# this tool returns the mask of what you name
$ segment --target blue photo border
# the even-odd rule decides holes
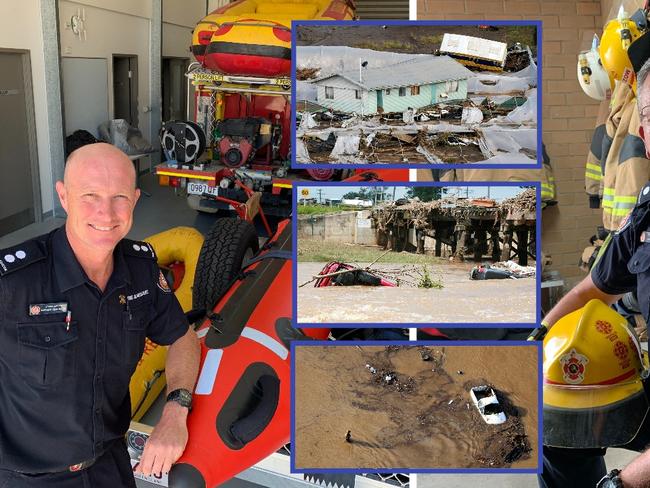
[[[296,340],[291,342],[290,348],[291,360],[291,379],[290,388],[291,392],[290,407],[291,436],[290,471],[294,473],[350,473],[359,474],[372,472],[409,474],[414,473],[468,473],[473,474],[488,473],[502,474],[506,473],[515,474],[541,474],[543,470],[543,404],[542,387],[543,383],[542,364],[543,358],[541,341],[413,341],[397,343],[393,341],[308,341]],[[321,346],[334,347],[357,346],[381,346],[398,345],[408,347],[424,346],[439,347],[457,346],[490,347],[499,346],[503,347],[520,346],[537,347],[537,399],[538,411],[537,468],[397,468],[375,468],[371,467],[357,468],[297,468],[295,462],[296,445],[295,440],[295,373],[296,369],[295,358],[295,347],[316,347]]]
[[[475,182],[400,182],[396,183],[384,182],[338,182],[334,184],[326,184],[319,182],[307,181],[303,182],[294,182],[292,186],[292,253],[292,310],[295,326],[302,328],[321,328],[326,326],[333,328],[403,328],[412,327],[416,328],[433,327],[501,328],[505,327],[514,328],[533,328],[538,327],[541,320],[541,261],[540,257],[541,245],[541,185],[540,181],[528,182],[491,182],[487,181]],[[299,322],[297,290],[299,285],[297,277],[298,263],[298,244],[297,203],[299,195],[298,188],[305,187],[324,187],[322,186],[337,187],[430,187],[482,187],[486,186],[509,187],[534,186],[536,190],[536,223],[535,227],[536,247],[535,251],[536,273],[536,295],[535,300],[536,318],[535,322],[489,322],[477,324],[472,322],[448,322],[396,323],[392,322],[370,323],[340,322],[327,323]]]
[[[380,21],[313,21],[301,20],[292,22],[291,30],[292,38],[291,43],[292,47],[291,98],[291,169],[394,169],[398,168],[435,169],[540,169],[543,163],[542,136],[542,67],[540,62],[543,58],[542,45],[542,20],[471,20],[467,21],[455,20],[437,21],[433,20],[421,21],[406,20]],[[474,26],[483,25],[506,26],[536,26],[537,30],[537,111],[538,115],[537,126],[537,164],[479,164],[475,163],[457,164],[399,163],[380,163],[370,164],[366,163],[352,164],[331,163],[323,164],[305,164],[296,162],[296,133],[297,129],[296,118],[296,56],[297,46],[296,42],[297,26],[352,26],[354,25],[374,25],[378,26],[389,25],[422,25],[426,26],[467,25]]]

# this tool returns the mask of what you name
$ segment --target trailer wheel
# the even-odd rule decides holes
[[[236,218],[222,218],[217,221],[207,234],[198,259],[193,288],[193,309],[205,308],[210,311],[232,284],[240,271],[244,260],[253,256],[259,249],[258,237],[254,227],[250,222]]]

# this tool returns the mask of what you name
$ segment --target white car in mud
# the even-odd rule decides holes
[[[490,386],[482,385],[481,386],[471,387],[470,394],[472,401],[477,408],[482,418],[489,424],[500,424],[506,422],[506,416],[501,405],[498,400],[494,391]]]

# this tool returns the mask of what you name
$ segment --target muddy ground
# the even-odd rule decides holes
[[[503,467],[532,468],[537,467],[538,449],[537,348],[522,346],[456,346],[434,347],[412,346],[360,346],[329,346],[325,347],[301,347],[296,350],[295,393],[295,439],[296,467],[301,468],[469,468]],[[500,425],[487,425],[471,402],[468,389],[479,384],[489,384],[495,389],[507,415],[507,421]],[[351,443],[344,440],[349,429]],[[387,374],[392,381],[384,381]]]
[[[468,323],[532,323],[537,321],[536,302],[536,278],[497,280],[469,280],[469,272],[476,262],[438,264],[428,267],[431,278],[442,283],[443,289],[430,289],[407,287],[334,286],[315,289],[311,283],[297,289],[297,311],[298,323],[435,323],[439,324]],[[297,283],[301,285],[320,272],[326,262],[298,262]],[[387,265],[375,264],[372,268],[378,270],[387,269],[394,270],[398,264]],[[361,263],[362,268],[370,263]]]
[[[499,26],[497,30],[483,30],[475,26],[458,25],[434,26],[408,25],[367,26],[300,26],[297,31],[296,45],[301,46],[321,45],[326,46],[345,46],[411,54],[432,54],[439,48],[445,33],[465,35],[512,44],[518,42],[530,46],[532,53],[536,55],[536,28],[532,26]]]

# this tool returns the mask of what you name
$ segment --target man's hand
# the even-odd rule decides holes
[[[175,402],[169,402],[165,406],[160,420],[147,441],[139,463],[135,471],[146,476],[166,474],[170,471],[171,467],[180,457],[184,451],[188,440],[188,432],[186,422],[188,409]]]

